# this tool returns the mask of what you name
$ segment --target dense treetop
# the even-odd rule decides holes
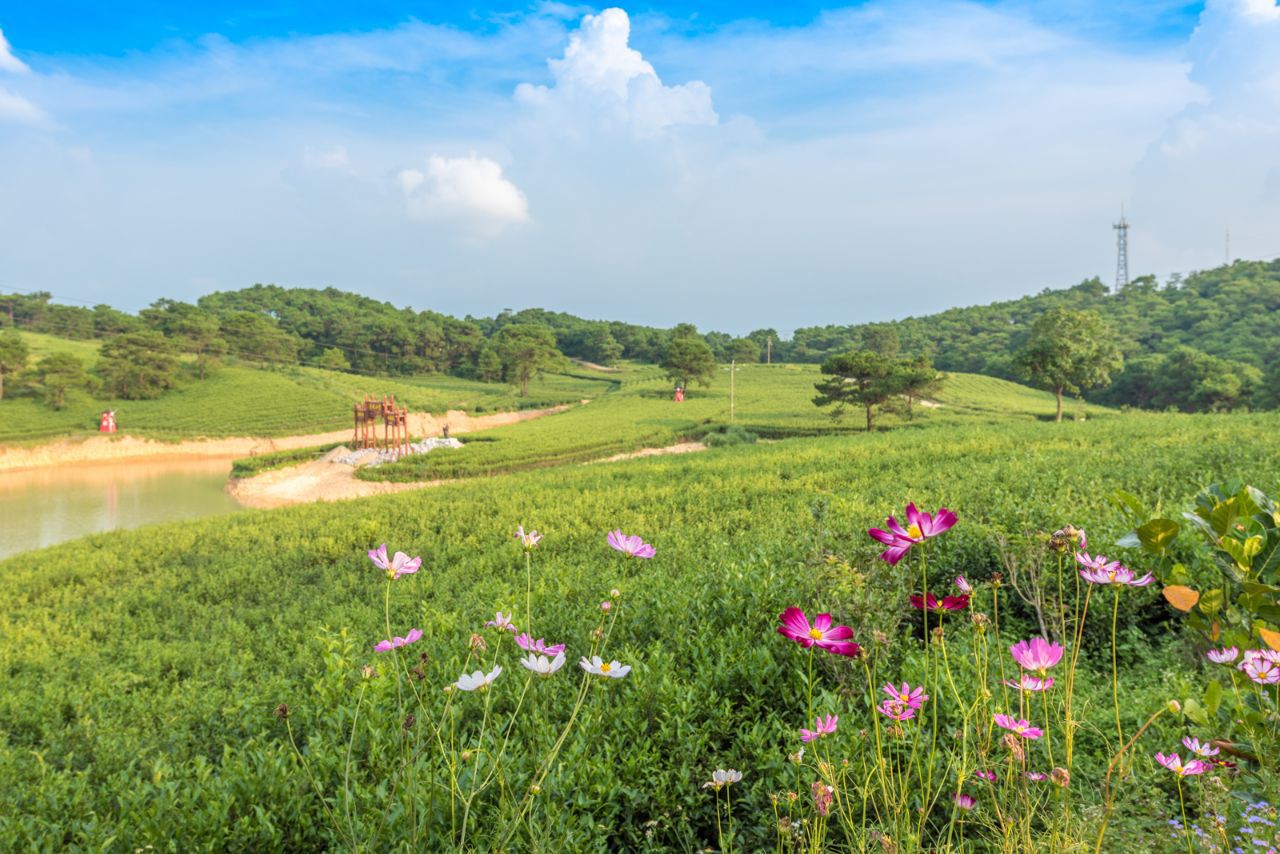
[[[739,339],[721,332],[698,333],[717,362],[767,360],[817,363],[854,350],[870,350],[890,357],[929,358],[937,369],[1023,379],[1017,359],[1026,348],[1036,321],[1053,310],[1092,311],[1102,319],[1124,361],[1109,387],[1088,392],[1091,399],[1106,403],[1192,411],[1280,407],[1280,262],[1244,261],[1160,283],[1146,275],[1114,294],[1097,278],[1018,299],[881,323],[804,327],[788,341],[772,329],[759,329]],[[660,364],[687,323],[668,330],[617,321],[591,320],[538,308],[502,312],[493,318],[458,318],[428,310],[417,310],[334,289],[289,288],[261,285],[206,295],[194,305],[162,299],[136,316],[103,305],[87,308],[55,304],[48,293],[0,295],[0,327],[10,326],[84,340],[152,330],[164,334],[182,352],[196,354],[202,372],[225,354],[262,365],[298,362],[369,374],[404,375],[438,372],[489,380],[512,380],[510,366],[498,353],[503,328],[514,325],[549,329],[560,354],[607,366],[621,359]]]

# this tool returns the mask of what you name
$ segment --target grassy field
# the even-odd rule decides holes
[[[443,850],[451,819],[429,792],[405,793],[388,776],[387,733],[401,732],[392,677],[362,681],[360,667],[383,662],[368,650],[384,634],[383,579],[364,555],[381,541],[424,558],[423,570],[388,587],[390,622],[424,630],[426,701],[437,710],[467,657],[467,637],[498,609],[523,611],[526,577],[512,531],[520,523],[547,536],[532,556],[537,635],[571,641],[571,662],[581,653],[611,586],[621,591],[608,651],[635,668],[629,677],[589,694],[516,849],[691,851],[718,844],[716,801],[700,786],[714,768],[741,768],[745,777],[733,790],[738,851],[774,848],[770,796],[798,785],[787,757],[805,697],[804,658],[773,631],[787,605],[830,611],[863,641],[883,630],[885,667],[918,666],[912,615],[899,606],[912,581],[879,561],[865,530],[910,501],[956,509],[962,521],[932,554],[932,584],[940,588],[959,572],[982,584],[1008,567],[1001,550],[1039,548],[1029,537],[1069,522],[1085,526],[1097,548],[1107,548],[1129,525],[1109,497],[1120,488],[1167,509],[1184,507],[1202,483],[1237,476],[1272,488],[1280,463],[1277,416],[1190,416],[1118,413],[1077,423],[1045,424],[1052,398],[993,381],[959,376],[939,397],[943,405],[887,432],[796,439],[601,466],[548,468],[340,505],[317,505],[97,536],[0,562],[0,780],[0,849],[312,850],[348,847],[325,809],[350,810],[368,849]],[[700,421],[727,416],[726,384],[695,392],[676,415],[661,383],[639,378],[573,412],[501,430],[459,452],[460,473],[477,474],[550,455],[563,459],[668,439]],[[1128,732],[1169,699],[1188,696],[1199,665],[1155,588],[1128,596],[1120,612]],[[1087,819],[1104,775],[1111,700],[1105,653],[1110,614],[1089,616],[1081,691],[1083,716],[1073,791]],[[739,374],[737,412],[743,424],[800,431],[828,423],[809,403],[812,372],[774,366]],[[502,792],[521,790],[576,700],[568,678],[537,685],[513,730]],[[1151,850],[1178,804],[1170,782],[1140,762],[1113,821],[1112,850]],[[824,655],[822,701],[840,707],[842,745],[856,751],[858,729],[874,720],[849,661]],[[461,698],[453,719],[464,744],[480,726],[481,710],[510,711],[525,675],[510,656],[506,675],[485,698]],[[657,547],[653,560],[627,562],[604,546],[604,533],[618,526]],[[1032,616],[1011,594],[1001,618],[1008,638],[1027,636]],[[283,701],[308,763],[300,766],[274,708]],[[501,820],[511,805],[498,796],[478,807],[480,823]],[[1208,571],[1189,541],[1174,546],[1194,574]],[[1164,718],[1149,737],[1176,740],[1183,724]]]
[[[462,450],[413,457],[400,463],[361,470],[360,477],[371,480],[415,481],[474,476],[598,459],[647,447],[662,447],[683,439],[700,439],[712,426],[729,424],[731,395],[726,367],[711,388],[694,388],[683,403],[673,402],[668,383],[657,375],[630,377],[615,392],[586,406],[544,420],[474,433]],[[858,433],[866,429],[860,413],[847,413],[839,422],[812,404],[813,385],[821,376],[812,364],[739,367],[732,390],[734,423],[764,439]],[[960,374],[946,380],[936,406],[916,405],[910,422],[904,414],[884,413],[878,416],[878,425],[888,429],[917,428],[998,418],[1002,423],[1051,419],[1055,404],[1052,395],[994,378]],[[1090,406],[1090,418],[1109,413],[1106,409]]]
[[[121,431],[134,435],[164,439],[252,435],[270,437],[323,432],[351,427],[351,404],[366,393],[391,394],[415,411],[443,412],[451,408],[479,412],[550,406],[605,394],[617,385],[615,376],[576,368],[568,374],[550,374],[532,384],[529,397],[520,398],[510,386],[478,382],[440,375],[400,378],[372,378],[302,366],[267,370],[229,364],[202,381],[188,376],[179,388],[155,400],[133,401],[101,399],[82,392],[69,393],[66,407],[58,412],[31,398],[9,397],[0,401],[0,443],[30,442],[66,436],[83,436],[95,433],[102,409],[116,408]],[[58,350],[73,352],[91,366],[96,359],[98,344],[22,332],[36,358]]]

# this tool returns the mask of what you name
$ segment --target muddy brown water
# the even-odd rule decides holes
[[[159,459],[155,457],[96,463],[80,463],[26,470],[0,471],[0,559],[98,532],[133,528],[148,524],[229,513],[244,509],[225,489],[232,459]]]

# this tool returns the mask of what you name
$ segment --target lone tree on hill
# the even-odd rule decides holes
[[[1025,378],[1054,392],[1057,404],[1055,421],[1062,421],[1063,393],[1078,394],[1087,388],[1104,387],[1111,383],[1111,374],[1123,368],[1123,358],[1117,346],[1113,343],[1114,333],[1096,312],[1054,308],[1043,313],[1035,322],[1026,345],[1015,357],[1015,366]]]
[[[913,421],[913,405],[916,400],[935,393],[941,385],[945,376],[938,372],[927,357],[920,357],[900,363],[902,375],[902,389],[900,393],[904,399],[907,418]]]
[[[29,355],[29,349],[23,339],[16,331],[11,330],[0,336],[0,400],[3,399],[5,376],[10,375],[15,375],[25,368]]]
[[[90,379],[80,359],[68,352],[55,352],[41,359],[35,369],[36,379],[46,403],[55,410],[60,410],[64,407],[66,392],[72,389],[88,387]]]
[[[551,329],[541,324],[510,324],[502,328],[497,337],[497,353],[508,381],[519,385],[521,398],[527,396],[530,381],[561,362],[563,356],[557,348],[555,336]]]
[[[97,369],[108,392],[120,398],[136,400],[157,398],[176,385],[179,365],[172,342],[157,332],[124,333],[103,343]]]
[[[821,366],[821,372],[831,377],[815,385],[820,394],[812,400],[819,407],[835,405],[832,415],[835,419],[843,416],[846,406],[854,405],[864,407],[868,433],[874,429],[874,408],[907,391],[916,378],[909,363],[900,362],[873,351],[861,350],[828,358]]]
[[[716,362],[711,348],[702,337],[697,334],[696,328],[689,324],[680,324],[673,330],[671,338],[664,351],[661,364],[667,376],[687,389],[691,382],[697,381],[701,386],[708,386],[716,372]]]

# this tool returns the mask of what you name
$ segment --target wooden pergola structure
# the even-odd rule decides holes
[[[392,451],[396,457],[408,454],[409,439],[407,425],[407,407],[397,406],[394,395],[379,397],[366,394],[363,400],[356,402],[353,407],[354,429],[352,444],[359,449],[374,448]],[[381,437],[378,428],[379,421],[382,425]]]

